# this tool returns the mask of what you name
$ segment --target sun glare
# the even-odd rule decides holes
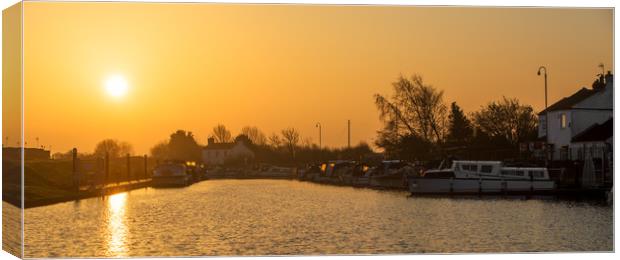
[[[122,97],[126,95],[128,87],[127,80],[126,82],[125,78],[119,75],[115,75],[108,78],[105,83],[105,89],[108,95],[112,96],[113,97]]]

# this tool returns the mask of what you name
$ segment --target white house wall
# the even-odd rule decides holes
[[[613,111],[609,110],[573,110],[572,113],[573,118],[572,119],[573,123],[572,127],[574,135],[576,135],[582,132],[595,124],[601,124],[605,122],[609,119],[613,117]]]
[[[203,162],[208,165],[220,165],[225,163],[228,159],[237,158],[242,158],[244,157],[250,159],[254,158],[254,153],[242,143],[238,143],[229,149],[204,149],[202,152]]]
[[[549,130],[548,142],[553,144],[556,150],[563,146],[569,145],[572,137],[572,133],[571,128],[572,124],[571,111],[569,110],[561,110],[559,111],[552,111],[548,112],[549,120],[548,124]],[[561,115],[566,113],[566,117],[567,123],[566,128],[561,128]],[[554,159],[556,156],[557,152],[554,152]]]
[[[543,113],[542,115],[539,115],[538,120],[539,118],[538,125],[538,137],[540,138],[544,136],[546,136],[546,124],[545,126],[546,117]]]

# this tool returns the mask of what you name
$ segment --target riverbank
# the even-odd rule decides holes
[[[64,163],[57,163],[51,166],[49,162],[28,162],[26,169],[25,187],[24,194],[24,207],[29,208],[108,195],[151,186],[150,179],[127,182],[112,183],[105,186],[83,186],[78,192],[73,188],[70,176],[70,164]],[[241,170],[230,170],[207,173],[197,181],[225,179],[249,180],[254,179],[279,179],[296,180],[334,186],[362,188],[377,190],[393,190],[409,192],[404,178],[358,177],[329,177],[317,175],[302,175],[292,168],[290,172],[265,172]],[[534,198],[538,196],[554,197],[559,199],[574,200],[597,200],[604,201],[608,200],[609,189],[604,188],[588,189],[569,187],[561,187],[554,191],[550,192],[532,194],[526,192],[522,194],[493,194],[499,196],[523,196],[527,198]],[[13,165],[3,163],[4,170],[3,195],[3,200],[17,207],[21,207],[19,178],[19,174],[8,174],[13,170],[19,170]],[[458,194],[436,194],[432,196],[443,196],[447,197],[473,194]],[[474,194],[474,196],[488,196]]]

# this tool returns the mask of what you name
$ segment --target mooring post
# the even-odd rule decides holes
[[[127,181],[130,182],[131,182],[131,171],[130,160],[130,156],[128,152],[126,155],[127,172]]]
[[[109,160],[110,162],[109,152],[106,151],[105,155],[104,168],[105,173],[105,177],[104,188],[109,182]]]
[[[147,177],[148,174],[147,165],[147,156],[145,153],[144,158],[144,179],[147,179],[148,175]]]
[[[76,191],[79,191],[79,177],[77,169],[77,150],[78,149],[74,148],[72,150],[72,164],[73,180],[73,184]]]

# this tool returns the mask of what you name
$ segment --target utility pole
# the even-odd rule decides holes
[[[351,137],[350,139],[351,131],[351,127],[350,120],[348,120],[348,148],[352,147],[351,146]]]

